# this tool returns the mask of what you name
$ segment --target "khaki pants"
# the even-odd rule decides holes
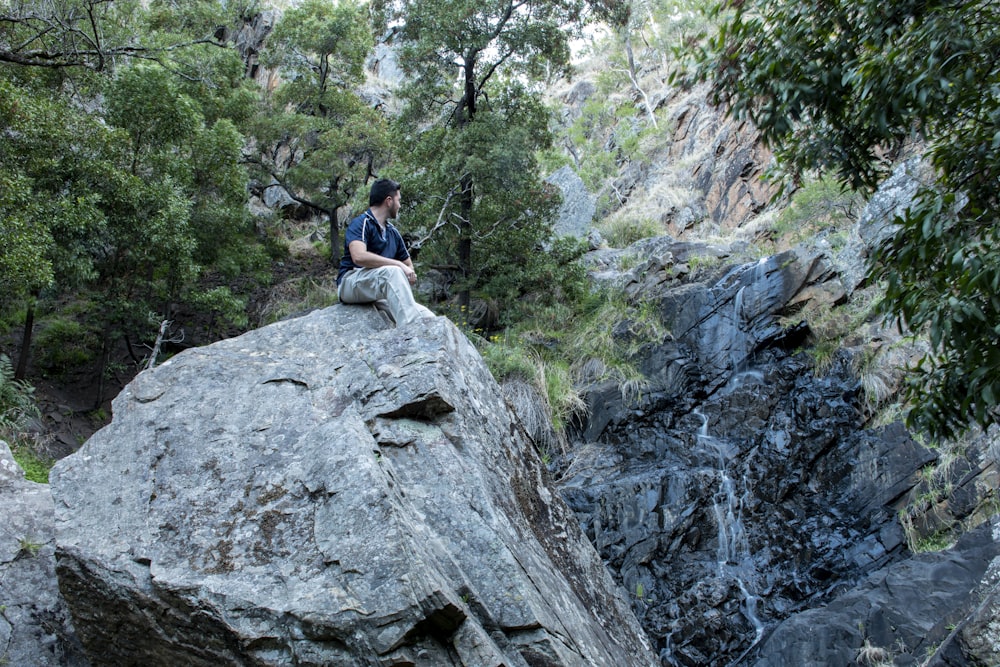
[[[354,304],[384,301],[397,326],[402,326],[426,317],[434,317],[433,312],[415,301],[408,281],[402,269],[396,266],[383,266],[385,267],[353,269],[343,276],[338,289],[338,297],[341,302]]]

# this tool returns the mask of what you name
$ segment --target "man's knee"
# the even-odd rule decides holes
[[[409,281],[406,276],[405,272],[402,267],[396,266],[384,266],[377,269],[381,279],[395,287],[406,286],[409,290]]]
[[[405,272],[403,268],[395,265],[380,267],[379,270],[383,271],[386,276],[394,280],[401,278],[405,279]]]

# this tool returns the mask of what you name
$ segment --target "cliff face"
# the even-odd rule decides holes
[[[137,378],[116,398],[114,421],[53,470],[59,580],[79,636],[94,664],[199,665],[608,665],[652,665],[655,661],[637,621],[560,496],[547,484],[539,458],[475,350],[444,317],[411,328],[391,329],[374,308],[337,306],[182,354]]]
[[[755,261],[740,260],[740,243],[729,246],[679,241],[669,237],[642,240],[623,250],[599,250],[590,254],[593,278],[619,286],[626,296],[652,305],[667,336],[643,344],[634,358],[646,381],[640,396],[626,395],[614,382],[596,382],[586,389],[590,414],[582,420],[569,451],[558,463],[561,490],[610,568],[622,582],[664,665],[827,665],[860,663],[865,650],[904,665],[934,657],[932,664],[962,665],[999,664],[1000,644],[994,620],[1000,593],[1000,535],[996,505],[1000,443],[996,430],[971,438],[949,464],[941,451],[922,446],[898,421],[876,429],[869,421],[878,393],[891,394],[890,369],[873,362],[880,349],[901,351],[899,358],[885,357],[885,366],[898,363],[905,348],[898,333],[869,318],[837,310],[862,283],[864,255],[905,203],[916,166],[904,165],[868,203],[846,249],[838,255],[796,249]],[[855,321],[825,370],[807,351],[823,316]],[[919,536],[956,534],[970,530],[952,549],[914,555]],[[628,271],[618,270],[621,255],[632,257]],[[626,322],[613,333],[627,341]]]

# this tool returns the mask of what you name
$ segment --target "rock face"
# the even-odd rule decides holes
[[[559,188],[562,195],[562,203],[553,226],[553,230],[557,236],[573,236],[581,239],[586,238],[591,228],[591,224],[596,210],[596,198],[588,192],[581,178],[569,166],[564,166],[549,176],[545,181]]]
[[[851,231],[846,247],[833,259],[848,291],[852,291],[864,282],[867,271],[869,254],[892,236],[896,229],[895,218],[902,215],[913,201],[921,185],[928,184],[930,167],[918,158],[912,158],[897,165],[890,177],[882,182],[866,204],[857,223]]]
[[[656,662],[633,614],[560,496],[548,487],[540,460],[475,350],[444,317],[407,329],[392,329],[373,308],[337,306],[202,348],[189,350],[137,378],[116,398],[113,422],[53,469],[59,584],[93,664],[194,665],[565,665],[650,666]]]
[[[822,667],[833,664],[865,663],[858,655],[878,649],[885,658],[882,664],[907,665],[1000,665],[1000,644],[996,627],[1000,584],[1000,521],[999,517],[964,536],[955,548],[942,552],[922,554],[874,573],[852,590],[825,606],[795,615],[777,627],[760,648],[757,667],[780,667],[795,665]],[[940,649],[943,638],[947,645]]]
[[[777,190],[776,184],[765,181],[762,176],[772,160],[772,155],[759,139],[759,135],[748,123],[734,121],[726,117],[722,109],[709,104],[707,86],[696,86],[690,91],[683,93],[670,104],[670,119],[676,128],[666,162],[691,165],[690,177],[693,188],[704,199],[693,211],[670,209],[664,219],[670,232],[681,238],[689,225],[701,216],[706,216],[722,230],[730,230],[741,226],[765,208]]]
[[[738,262],[733,249],[664,239],[647,240],[626,250],[639,258],[636,267],[614,275],[614,251],[601,251],[591,256],[594,277],[619,285],[627,296],[653,304],[669,336],[643,344],[633,359],[646,379],[641,394],[628,396],[614,383],[596,383],[587,392],[589,411],[564,459],[557,461],[561,491],[606,562],[622,583],[665,665],[850,665],[865,647],[890,649],[903,665],[941,645],[940,665],[995,664],[996,631],[984,620],[997,605],[997,563],[1000,541],[986,528],[948,552],[912,557],[899,516],[903,510],[928,533],[956,525],[976,526],[995,511],[999,450],[996,434],[986,436],[953,465],[949,479],[933,481],[924,473],[939,455],[915,442],[900,424],[866,429],[867,403],[851,352],[841,350],[828,371],[817,375],[813,358],[804,351],[811,327],[797,316],[805,301],[816,300],[826,310],[846,298],[840,278],[824,258],[795,250],[754,262]],[[951,495],[909,515],[916,497],[939,498],[945,486]],[[612,332],[627,339],[631,328],[623,321]]]
[[[85,667],[89,664],[74,633],[69,612],[59,594],[55,572],[53,524],[53,505],[48,486],[26,480],[23,472],[13,458],[6,442],[0,441],[0,502],[3,518],[0,522],[0,664],[15,666],[50,667]]]
[[[636,267],[615,279],[607,277],[607,267],[614,264],[614,251],[600,251],[591,257],[595,277],[616,280],[627,296],[657,304],[662,325],[671,332],[665,341],[644,346],[636,360],[648,383],[643,392],[647,406],[661,406],[685,397],[715,393],[741,373],[751,368],[763,352],[771,348],[792,348],[802,343],[808,330],[783,324],[780,317],[793,314],[808,302],[832,307],[846,296],[838,277],[822,257],[792,250],[754,262],[733,263],[729,248],[662,238],[642,240],[624,251],[645,258]],[[616,385],[606,383],[589,388],[591,413],[581,437],[585,441],[598,440],[610,422],[628,419],[631,412]],[[691,278],[692,266],[698,263],[713,265],[700,278]]]

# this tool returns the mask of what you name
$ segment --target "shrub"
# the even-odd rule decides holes
[[[10,440],[14,440],[26,426],[28,420],[38,414],[33,397],[34,388],[28,383],[14,379],[14,372],[12,363],[9,357],[5,355],[0,355],[0,437]]]
[[[97,353],[92,346],[98,338],[92,330],[76,320],[64,317],[54,317],[43,324],[36,338],[34,360],[36,367],[47,374],[62,376],[69,370],[90,364],[95,360]]]
[[[620,212],[607,218],[597,225],[598,231],[611,247],[624,248],[639,240],[663,235],[666,231],[662,224],[650,218],[644,217],[632,217]]]

